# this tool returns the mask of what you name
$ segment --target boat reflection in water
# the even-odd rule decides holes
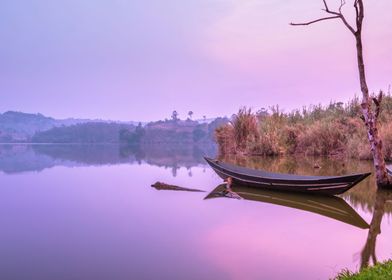
[[[228,190],[226,184],[221,184],[215,188],[212,192],[204,198],[207,199],[222,197],[235,198],[240,198],[251,201],[255,201],[267,203],[284,206],[310,212],[314,213],[352,225],[362,229],[366,229],[369,228],[369,224],[342,198],[334,196],[323,196],[282,192],[253,188],[237,185],[232,185]]]

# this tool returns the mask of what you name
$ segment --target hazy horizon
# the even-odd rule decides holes
[[[19,1],[5,1],[0,12],[0,35],[3,39],[0,49],[0,93],[2,98],[0,113],[10,110],[31,113],[38,113],[59,119],[72,117],[81,118],[144,122],[170,118],[172,111],[177,110],[182,118],[186,118],[189,110],[194,111],[194,118],[228,116],[238,111],[241,106],[247,106],[256,110],[277,104],[286,111],[314,104],[326,104],[332,101],[345,101],[359,94],[354,38],[340,21],[328,21],[305,27],[291,27],[289,22],[315,19],[322,15],[322,1],[288,1],[284,4],[276,1],[205,0],[133,1],[63,1],[51,2],[36,0],[27,3]],[[371,91],[387,90],[392,81],[392,29],[392,19],[388,12],[392,7],[392,1],[365,2],[364,43],[368,82]],[[344,9],[348,17],[353,9],[348,2]],[[331,7],[341,1],[329,1]]]
[[[60,120],[67,119],[77,119],[100,120],[104,121],[135,122],[140,122],[144,123],[158,121],[167,119],[171,119],[172,111],[169,112],[166,116],[162,116],[161,118],[145,120],[133,119],[121,119],[105,118],[98,116],[85,117],[81,117],[77,115],[73,115],[58,117],[41,112],[35,111],[9,110],[0,111],[0,115],[8,112],[13,112],[31,114],[40,114],[46,117],[49,117]],[[331,100],[327,102],[323,103],[319,103],[305,104],[296,108],[292,108],[290,109],[279,107],[280,110],[285,113],[292,112],[296,110],[302,110],[303,107],[309,108],[313,106],[319,106],[317,105],[327,106],[331,103],[338,102],[342,102],[344,103],[356,97],[360,97],[359,93],[354,95],[346,97],[346,100]],[[192,120],[203,120],[204,116],[208,119],[214,119],[222,117],[230,118],[232,115],[237,113],[242,106],[240,106],[236,111],[230,112],[224,115],[216,115],[210,116],[199,114],[201,113],[192,116]],[[280,104],[272,104],[270,105],[257,107],[253,106],[246,107],[252,109],[252,112],[256,112],[261,109],[265,109],[271,112],[271,108]],[[188,111],[180,112],[176,110],[179,113],[178,118],[181,120],[185,120],[189,118]],[[389,94],[392,92],[384,92]]]

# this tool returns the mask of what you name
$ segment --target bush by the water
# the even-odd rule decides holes
[[[335,280],[388,280],[392,279],[392,262],[390,259],[389,261],[382,263],[376,264],[375,266],[366,268],[362,270],[358,273],[353,273],[347,270],[345,270],[339,273],[334,279]]]
[[[317,105],[286,113],[282,112],[278,107],[273,107],[268,111],[263,109],[253,114],[249,109],[243,108],[233,117],[230,123],[217,128],[215,135],[221,154],[275,155],[284,154],[324,155],[335,156],[346,156],[364,159],[371,159],[370,147],[368,143],[365,126],[361,118],[360,100],[355,98],[344,105],[342,102],[333,102],[326,106]],[[392,95],[384,95],[379,120],[379,132],[383,141],[383,147],[387,161],[392,159]]]

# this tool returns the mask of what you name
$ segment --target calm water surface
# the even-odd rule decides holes
[[[387,192],[375,191],[374,178],[368,179],[340,198],[315,200],[311,198],[261,192],[238,188],[238,192],[244,199],[224,198],[215,188],[222,182],[203,161],[202,156],[205,151],[192,147],[134,149],[114,146],[20,146],[1,145],[0,150],[0,279],[13,279],[328,279],[344,268],[355,270],[376,260],[381,261],[392,257],[392,195]],[[249,159],[228,158],[224,160],[247,166],[281,172],[305,174],[330,175],[372,170],[368,162],[299,158]],[[204,191],[200,192],[177,191],[151,188],[156,181]],[[320,169],[313,169],[314,164],[321,165]]]

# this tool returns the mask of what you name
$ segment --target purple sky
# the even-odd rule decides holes
[[[319,23],[308,27],[290,27],[288,22],[310,20],[322,15],[322,1],[306,0],[294,1],[246,0],[86,0],[32,1],[4,0],[0,12],[0,112],[11,110],[39,113],[59,118],[77,117],[148,121],[169,117],[175,108],[183,119],[191,109],[196,117],[230,115],[245,105],[257,109],[278,104],[287,111],[310,104],[327,103],[331,100],[346,100],[359,93],[356,67],[354,39],[339,20]],[[364,34],[366,60],[369,86],[372,91],[386,90],[392,82],[392,2],[388,0],[365,1],[367,11]],[[349,0],[345,11],[350,15],[351,5]],[[331,7],[341,1],[330,0]]]

